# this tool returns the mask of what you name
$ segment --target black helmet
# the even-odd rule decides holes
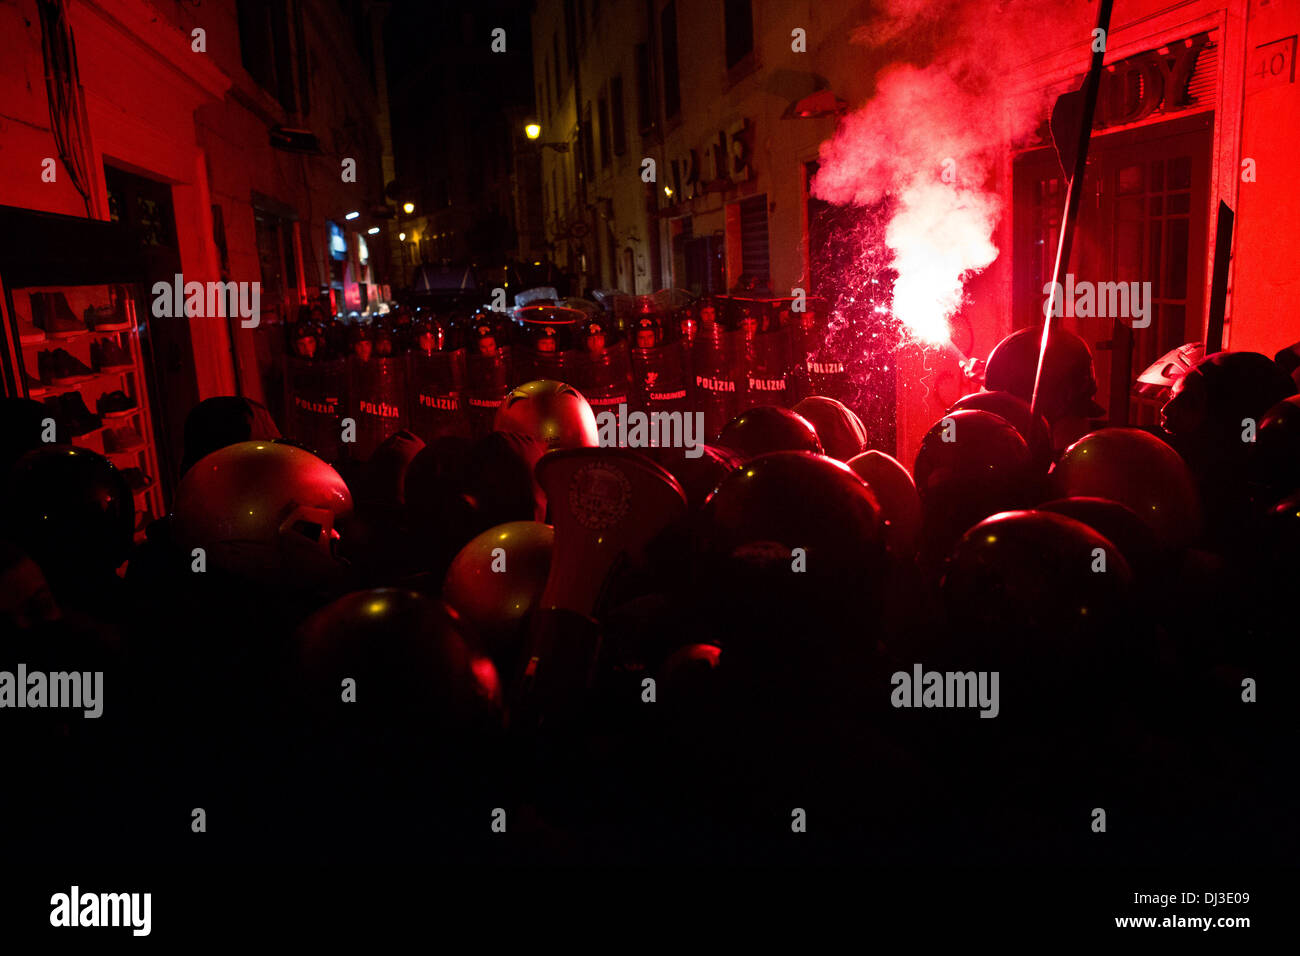
[[[1050,423],[1066,417],[1099,418],[1106,415],[1106,410],[1094,400],[1097,389],[1091,352],[1085,341],[1062,327],[1052,331],[1043,371],[1039,410]],[[989,355],[985,372],[985,388],[991,391],[1006,391],[1031,403],[1038,366],[1042,329],[1022,329],[1004,338]]]
[[[124,475],[104,456],[74,445],[51,445],[26,453],[12,468],[8,480],[8,500],[14,504],[5,517],[5,533],[29,554],[51,578],[66,579],[68,575],[109,574],[127,559],[133,536],[135,511],[132,493]]]
[[[797,412],[776,406],[759,405],[747,410],[726,424],[718,437],[717,444],[733,451],[746,459],[767,453],[781,451],[802,451],[820,455],[823,450],[814,425]]]
[[[354,717],[362,724],[379,730],[416,730],[402,723],[415,720],[425,730],[455,731],[472,729],[493,712],[500,690],[491,663],[476,658],[465,641],[453,613],[439,601],[405,589],[383,588],[349,593],[314,613],[301,625],[298,635],[298,667],[306,704],[312,713],[319,713],[331,723]],[[358,706],[354,709],[339,706],[346,681],[352,679]]]

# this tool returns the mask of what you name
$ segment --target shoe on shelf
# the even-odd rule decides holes
[[[24,367],[23,374],[25,383],[29,397],[35,398],[44,395],[47,391],[47,387],[41,382],[30,375]]]
[[[89,411],[80,392],[72,391],[63,394],[59,397],[64,413],[64,419],[71,435],[77,437],[92,433],[102,428],[103,424],[101,418]]]
[[[67,385],[88,381],[96,376],[94,371],[64,349],[56,349],[51,351],[43,351],[38,354],[38,369],[42,380],[48,384]]]
[[[112,372],[129,370],[134,367],[130,356],[112,339],[105,339],[92,342],[90,351],[92,363],[96,369],[102,372]]]
[[[85,312],[85,318],[87,322],[95,331],[104,332],[129,330],[131,326],[126,311],[126,291],[114,285],[111,294],[112,300],[110,305],[88,307]]]
[[[56,293],[36,293],[31,296],[34,323],[42,328],[46,336],[52,338],[68,338],[86,334],[88,330],[84,322],[77,319],[71,310],[64,292]]]
[[[134,451],[144,446],[144,441],[141,435],[134,427],[128,425],[111,429],[105,433],[104,441],[106,452],[119,453]]]
[[[23,345],[37,344],[46,341],[46,335],[43,329],[39,328],[28,319],[21,316],[17,316],[20,342]]]
[[[120,389],[102,394],[97,401],[97,413],[104,418],[115,418],[127,416],[135,412],[138,407],[136,401]]]
[[[37,355],[38,376],[45,385],[57,384],[66,384],[65,379],[66,366],[57,353],[68,354],[63,350],[41,350]]]
[[[129,467],[122,469],[122,473],[133,493],[138,494],[146,490],[153,485],[154,480],[139,467]]]

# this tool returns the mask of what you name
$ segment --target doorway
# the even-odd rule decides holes
[[[111,221],[125,224],[130,241],[135,245],[146,264],[146,291],[161,281],[171,286],[182,271],[176,228],[171,185],[106,165],[105,176]],[[152,355],[156,394],[152,398],[162,447],[161,454],[171,475],[179,475],[179,450],[183,448],[184,420],[199,399],[190,328],[186,318],[155,319],[149,306],[150,299],[137,312],[142,338],[147,337]]]
[[[1132,384],[1138,374],[1172,348],[1203,339],[1213,113],[1206,113],[1110,135],[1093,136],[1069,268],[1079,282],[1151,282],[1150,326],[1134,330],[1126,319],[1064,317],[1063,324],[1092,347],[1098,382],[1098,401],[1108,408],[1111,425],[1152,425],[1158,423],[1160,401],[1135,396]],[[1044,286],[1051,282],[1064,198],[1064,177],[1054,151],[1048,147],[1021,155],[1014,163],[1013,313],[1016,329],[1036,325],[1043,319]]]

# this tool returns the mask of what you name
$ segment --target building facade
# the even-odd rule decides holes
[[[159,389],[165,400],[160,427],[177,450],[184,416],[201,397],[241,393],[279,412],[283,406],[283,321],[318,295],[339,314],[375,308],[387,273],[384,155],[381,57],[376,55],[377,29],[387,5],[356,0],[241,0],[201,5],[163,0],[19,0],[0,8],[0,204],[99,219],[126,219],[146,247],[152,280],[260,282],[263,314],[256,329],[218,316],[156,322],[151,330]],[[79,122],[49,105],[44,48],[55,22],[61,22],[77,67],[84,117],[71,147],[61,131]],[[45,158],[55,159],[53,181],[41,177]],[[79,183],[67,163],[84,169]]]
[[[869,6],[844,0],[717,0],[539,0],[533,12],[534,96],[543,140],[569,147],[543,151],[542,190],[547,239],[585,287],[641,293],[675,285],[699,293],[728,291],[744,277],[757,277],[779,296],[798,288],[835,298],[833,279],[818,266],[821,253],[848,221],[810,194],[809,184],[844,115],[873,99],[883,72],[895,63],[858,32],[872,20]],[[1297,282],[1290,229],[1300,202],[1300,186],[1290,172],[1300,130],[1285,120],[1300,108],[1294,63],[1300,8],[1277,0],[1136,0],[1116,3],[1104,54],[1107,65],[1089,159],[1090,186],[1069,268],[1099,281],[1149,281],[1153,290],[1151,325],[1140,329],[1111,319],[1065,319],[1094,348],[1100,400],[1116,423],[1151,423],[1156,412],[1132,394],[1132,378],[1171,347],[1203,339],[1208,321],[1219,203],[1235,211],[1222,347],[1273,353],[1300,340],[1300,324],[1287,304]],[[1007,131],[1005,144],[984,185],[1003,209],[992,237],[997,258],[965,283],[965,301],[952,319],[952,349],[906,344],[893,351],[890,382],[897,455],[910,463],[925,429],[972,385],[960,360],[984,356],[1010,331],[1042,321],[1043,285],[1050,279],[1065,182],[1047,125],[1056,96],[1079,86],[1088,62],[1088,22],[1096,6],[1082,3],[1072,17],[1020,38],[978,121]],[[1041,104],[1040,128],[1026,137],[1012,132],[1011,105],[1027,95]]]

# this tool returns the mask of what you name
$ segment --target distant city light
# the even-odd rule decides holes
[[[345,219],[350,221],[359,218],[360,214],[359,211],[353,211],[345,215]]]
[[[528,123],[524,128],[527,138],[531,140],[535,140],[539,138],[541,134],[541,128],[539,124],[535,123]]]
[[[411,214],[415,211],[415,207],[414,203],[410,202],[406,202],[403,206],[403,210],[407,215]]]
[[[380,230],[379,227],[372,227],[366,231],[369,235],[373,235],[378,234]]]

